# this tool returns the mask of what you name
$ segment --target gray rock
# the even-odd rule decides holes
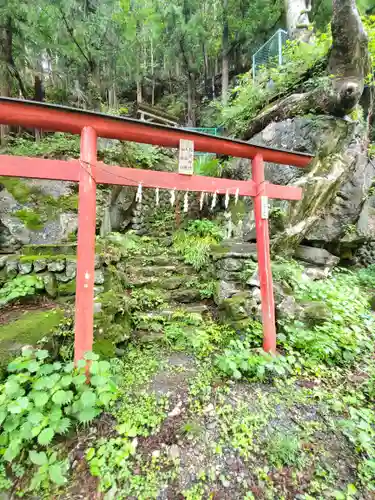
[[[215,303],[218,305],[222,303],[222,301],[231,297],[239,291],[239,287],[238,283],[222,280],[220,280],[217,284],[217,286],[215,296]]]
[[[296,248],[295,254],[295,258],[296,258],[308,263],[319,266],[330,266],[332,267],[338,264],[341,258],[335,256],[331,254],[326,250],[321,248],[310,247],[302,245]]]
[[[72,280],[72,278],[68,277],[64,272],[60,273],[56,272],[54,274],[56,278],[56,281],[60,283],[66,283]]]
[[[105,291],[104,287],[102,286],[94,286],[94,297],[96,297]]]
[[[34,261],[34,270],[36,273],[40,272],[45,271],[47,267],[47,263],[46,259],[39,259]]]
[[[8,279],[11,279],[17,276],[18,272],[18,262],[19,261],[11,259],[13,260],[7,260],[6,265],[5,263],[6,274]]]
[[[325,279],[329,276],[330,271],[330,267],[324,267],[326,268],[320,267],[311,267],[309,266],[304,268],[303,275],[308,279],[310,279],[314,281],[318,280]]]
[[[101,256],[96,254],[95,257],[95,269],[100,269],[100,268],[102,264],[102,260]]]
[[[33,268],[33,264],[30,262],[19,262],[18,265],[19,274],[24,275],[30,274],[31,273]]]
[[[294,297],[290,296],[286,296],[276,307],[277,317],[279,319],[300,319],[303,315],[303,309],[296,301]]]
[[[52,272],[60,272],[64,271],[65,267],[65,259],[57,260],[55,260],[48,262],[48,270]]]
[[[43,276],[43,280],[46,292],[50,297],[55,298],[57,295],[57,290],[58,290],[57,286],[57,282],[55,276],[52,272],[46,272]]]
[[[228,240],[224,240],[220,245],[214,245],[211,249],[211,253],[214,260],[226,259],[231,258],[235,258],[244,259],[249,258],[255,261],[257,260],[257,255],[256,244],[252,243],[246,243],[238,241]]]
[[[251,277],[250,276],[246,282],[246,284],[252,287],[260,287],[260,283],[258,270],[255,270]]]
[[[66,263],[65,273],[68,279],[71,280],[75,278],[76,276],[77,262],[74,260],[67,260]]]
[[[244,263],[242,259],[236,258],[225,258],[220,261],[220,267],[226,271],[240,271],[243,269]]]
[[[3,269],[5,267],[8,257],[8,255],[0,255],[0,269]]]
[[[93,305],[93,310],[94,314],[99,313],[102,311],[102,304],[101,302],[97,302],[95,301]]]
[[[180,456],[180,450],[178,446],[179,445],[173,444],[175,445],[170,446],[168,450],[168,456],[173,460],[175,460],[179,458]]]
[[[95,270],[94,283],[96,285],[103,285],[105,281],[105,279],[104,272],[101,270]]]

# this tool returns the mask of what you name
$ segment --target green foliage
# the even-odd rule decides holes
[[[284,64],[280,67],[271,63],[263,69],[258,81],[254,82],[248,72],[239,79],[239,85],[235,87],[232,91],[233,98],[230,103],[222,108],[222,120],[226,127],[237,134],[241,134],[246,130],[246,126],[267,103],[272,98],[282,93],[299,82],[300,77],[320,59],[327,54],[331,43],[331,36],[326,34],[321,34],[316,36],[315,44],[305,43],[298,41],[288,42],[287,46],[284,50]],[[271,79],[273,83],[272,89],[266,85]],[[312,84],[320,85],[319,79],[311,83]]]
[[[25,156],[51,158],[66,157],[66,156],[79,158],[80,148],[80,141],[78,136],[74,135],[59,133],[44,136],[41,140],[37,141],[21,138],[14,139],[9,142],[5,150],[5,153],[20,156]]]
[[[31,230],[38,230],[42,228],[43,224],[40,215],[32,210],[26,208],[16,211],[14,214],[14,216],[21,220],[25,225],[25,227]]]
[[[162,487],[168,480],[173,479],[174,475],[170,472],[166,472],[162,469],[169,465],[168,460],[162,457],[158,459],[153,458],[148,462],[137,463],[138,474],[134,474],[134,469],[135,465],[134,458],[137,446],[137,440],[132,440],[122,437],[107,439],[101,439],[95,447],[89,448],[86,452],[86,459],[89,464],[91,474],[95,477],[99,477],[99,486],[101,493],[110,490],[116,491],[118,498],[136,498],[140,500],[147,500],[151,498],[157,498]]]
[[[192,265],[194,269],[199,270],[208,265],[209,261],[211,246],[220,241],[222,235],[218,227],[211,221],[205,219],[201,220],[191,221],[188,225],[186,230],[177,231],[174,236],[174,247],[177,252],[183,255],[185,262]]]
[[[291,373],[295,359],[292,355],[287,357],[281,356],[275,356],[265,352],[260,349],[252,349],[247,341],[235,340],[231,340],[227,349],[223,350],[225,352],[217,357],[217,367],[228,376],[237,379],[246,378],[250,380],[257,380],[259,381],[270,380],[275,377],[285,377]]]
[[[43,452],[45,451],[37,452],[33,450],[29,452],[29,458],[30,462],[38,467],[32,478],[29,489],[31,491],[44,489],[48,491],[50,482],[51,482],[58,486],[62,486],[67,482],[67,478],[65,476],[69,467],[68,460],[57,461],[57,452]]]
[[[359,270],[356,274],[358,278],[360,285],[370,289],[375,289],[375,265],[373,264],[365,268]]]
[[[303,461],[301,443],[297,437],[288,433],[287,434],[281,433],[275,433],[268,436],[265,454],[271,464],[277,467],[287,466],[289,467],[302,465]]]
[[[368,314],[368,304],[367,299],[360,287],[356,276],[351,273],[339,273],[329,280],[301,283],[296,293],[297,300],[304,302],[319,303],[324,303],[331,313],[329,318],[319,324],[312,327],[300,321],[293,321],[282,324],[284,332],[278,336],[279,343],[287,350],[298,350],[312,362],[323,362],[328,364],[344,365],[350,363],[368,351],[372,340],[372,319]]]
[[[0,307],[12,302],[18,299],[32,296],[44,289],[44,285],[43,281],[40,277],[33,275],[19,275],[12,280],[5,283],[5,284],[0,290]]]
[[[88,353],[86,358],[92,360],[89,368],[90,378],[88,382],[86,375],[86,361],[79,361],[76,368],[73,363],[48,362],[49,351],[24,349],[21,357],[14,359],[8,366],[9,374],[0,387],[0,418],[2,426],[2,432],[0,436],[1,448],[4,461],[11,462],[17,458],[23,450],[27,450],[36,445],[46,447],[51,443],[55,435],[64,435],[74,423],[88,423],[106,409],[117,396],[116,387],[112,379],[110,363],[103,361],[98,361],[96,355]]]
[[[173,316],[172,320],[164,325],[164,338],[166,343],[171,347],[178,350],[188,350],[193,352],[198,356],[204,357],[208,355],[227,344],[229,338],[233,337],[233,331],[226,326],[217,324],[209,320],[202,321],[201,316],[193,313],[189,314],[176,312]]]
[[[222,170],[222,166],[220,162],[217,158],[210,156],[200,156],[194,160],[194,171],[195,175],[207,176],[214,177],[220,177]]]
[[[143,289],[133,289],[131,295],[129,306],[132,311],[142,311],[151,310],[160,307],[164,303],[165,299],[160,290],[145,288]]]
[[[352,406],[348,407],[349,418],[340,422],[344,433],[353,444],[357,452],[361,454],[363,458],[359,466],[359,473],[362,480],[370,491],[375,491],[375,411],[371,408],[361,407],[357,408]]]

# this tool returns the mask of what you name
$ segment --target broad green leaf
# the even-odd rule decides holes
[[[112,393],[108,392],[103,392],[105,393],[100,394],[99,399],[101,403],[105,406],[107,406],[113,398],[113,397]]]
[[[44,375],[48,375],[54,372],[54,370],[53,365],[49,364],[46,364],[42,366],[39,371],[39,374]]]
[[[84,359],[87,360],[95,361],[99,360],[99,356],[93,352],[91,351],[84,353]]]
[[[54,423],[54,428],[55,432],[60,433],[58,434],[63,434],[67,432],[71,425],[71,423],[70,419],[66,418],[62,418],[62,419],[55,424]]]
[[[7,415],[7,411],[3,410],[0,410],[0,426],[3,423]]]
[[[9,444],[4,455],[4,460],[10,462],[14,460],[14,458],[16,458],[20,452],[21,448],[21,444],[19,441],[13,440],[9,443]]]
[[[95,456],[95,448],[89,448],[86,452],[86,460],[89,461]]]
[[[85,384],[87,379],[86,380],[86,376],[82,374],[83,375],[77,375],[73,377],[73,383],[77,386]]]
[[[74,362],[70,362],[68,363],[64,366],[63,371],[66,373],[72,373],[75,367]]]
[[[61,378],[60,383],[62,387],[67,387],[72,383],[73,379],[74,378],[70,375],[66,375]]]
[[[98,375],[93,375],[95,376],[91,377],[90,382],[93,386],[97,386],[96,387],[105,385],[107,383],[107,379],[105,377]]]
[[[21,387],[16,380],[8,380],[4,385],[6,394],[10,396],[15,396],[20,392],[21,388]]]
[[[54,405],[51,410],[48,416],[50,422],[58,422],[62,417],[62,410],[60,406],[58,405]]]
[[[48,470],[49,476],[52,482],[58,485],[62,485],[66,483],[67,479],[63,476],[63,469],[61,465],[57,463],[52,465],[51,465]]]
[[[96,409],[91,407],[88,407],[78,413],[78,418],[80,422],[85,423],[92,421],[100,412]]]
[[[40,364],[37,361],[33,360],[28,363],[27,370],[32,373],[33,373],[37,372],[40,368]]]
[[[27,418],[29,422],[33,425],[37,425],[43,420],[44,416],[42,413],[36,410],[33,410],[28,414]]]
[[[21,413],[26,410],[29,404],[29,399],[26,397],[20,397],[16,399],[18,400],[13,401],[9,404],[7,408],[9,412],[13,414],[17,414]]]
[[[73,391],[68,391],[60,390],[53,394],[52,399],[54,403],[58,405],[62,405],[70,402],[73,398]]]
[[[46,359],[49,355],[48,351],[46,350],[37,350],[35,353],[36,358],[40,360]]]
[[[90,390],[88,390],[82,393],[80,400],[81,402],[84,407],[93,407],[96,403],[97,398],[94,392]]]
[[[87,363],[85,360],[78,360],[76,364],[77,366],[77,368],[81,369],[86,367]]]
[[[41,407],[45,406],[49,399],[49,395],[47,393],[43,392],[38,392],[34,394],[34,400],[35,406],[40,407]]]
[[[53,438],[54,434],[54,432],[52,428],[50,427],[48,427],[44,429],[43,430],[38,436],[38,443],[41,445],[45,446],[49,444]]]
[[[29,452],[29,457],[32,463],[36,465],[41,466],[47,463],[49,461],[45,452],[37,452],[33,450]]]

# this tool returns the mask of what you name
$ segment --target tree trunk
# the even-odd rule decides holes
[[[12,45],[11,43],[12,39],[9,33],[9,29],[11,29],[11,20],[9,17],[0,28],[0,95],[7,97],[11,96],[11,92],[12,82],[11,75],[9,69],[9,61],[12,57]],[[9,134],[9,127],[5,125],[0,125],[0,144],[2,145],[6,143],[8,132]]]
[[[288,31],[291,38],[304,39],[309,37],[308,30],[310,23],[308,13],[311,9],[311,0],[285,0],[285,5],[287,25]]]
[[[228,99],[229,79],[229,55],[228,51],[229,45],[229,34],[228,11],[228,0],[223,0],[223,23],[222,46],[222,100],[223,104],[226,104]]]
[[[246,135],[248,139],[260,132],[272,122],[285,120],[313,113],[315,126],[322,129],[321,121],[329,124],[326,132],[322,135],[315,157],[306,174],[296,182],[303,188],[303,200],[290,203],[285,219],[288,224],[283,231],[276,236],[272,246],[274,251],[284,251],[292,248],[303,240],[312,241],[316,244],[325,246],[330,241],[338,242],[343,239],[345,225],[357,223],[368,189],[368,180],[367,157],[370,113],[363,119],[356,121],[346,116],[357,107],[363,93],[365,80],[369,71],[368,41],[354,0],[333,0],[332,36],[333,42],[328,61],[327,73],[333,76],[328,87],[324,86],[305,93],[288,95],[266,107],[250,124]],[[351,198],[354,188],[360,193],[355,202]],[[370,95],[370,109],[372,106],[372,96]],[[300,2],[288,2],[288,5],[295,4]]]
[[[196,123],[195,107],[196,101],[195,75],[193,73],[189,73],[188,77],[187,86],[187,104],[188,108],[187,113],[187,125],[190,127],[195,127]]]

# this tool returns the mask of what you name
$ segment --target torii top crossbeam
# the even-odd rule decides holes
[[[66,107],[0,97],[0,124],[13,125],[81,135],[81,149],[80,160],[65,161],[0,155],[0,176],[9,176],[49,179],[79,182],[76,306],[75,319],[75,360],[81,359],[85,352],[92,350],[93,338],[93,304],[96,208],[96,183],[141,186],[145,187],[232,194],[254,197],[254,206],[260,283],[261,287],[264,340],[263,345],[265,350],[274,352],[276,348],[276,335],[273,290],[270,261],[268,220],[262,209],[267,197],[291,200],[299,200],[303,191],[298,187],[280,186],[264,182],[264,161],[300,167],[306,167],[312,159],[310,155],[251,145],[245,142],[181,129],[146,123],[136,120],[75,109]],[[109,166],[97,161],[97,137],[132,141],[174,148],[178,148],[181,139],[194,141],[194,150],[252,159],[252,180],[240,181],[199,176],[189,176],[173,173]]]

